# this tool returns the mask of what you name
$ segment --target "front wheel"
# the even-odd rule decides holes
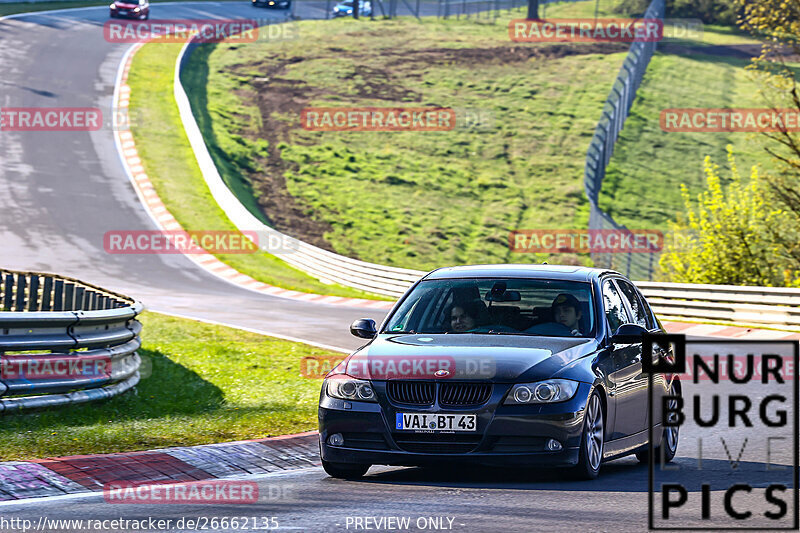
[[[602,406],[599,394],[594,390],[587,403],[584,418],[583,432],[579,452],[579,463],[573,468],[576,479],[591,480],[598,477],[603,455],[604,445],[604,419]]]
[[[334,463],[322,460],[322,467],[329,476],[340,479],[357,479],[363,477],[372,465],[364,464]]]

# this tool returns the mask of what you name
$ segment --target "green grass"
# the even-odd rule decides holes
[[[143,165],[159,196],[185,230],[237,230],[233,224],[215,202],[203,178],[182,126],[173,94],[173,78],[175,62],[182,44],[151,43],[145,46],[135,54],[128,81],[131,88],[130,113],[134,138]],[[237,270],[265,283],[294,290],[349,297],[387,298],[340,286],[325,284],[288,265],[276,257],[265,253],[249,254],[214,254],[221,260]]]
[[[260,438],[315,429],[320,381],[300,376],[301,358],[314,355],[345,356],[300,343],[290,342],[226,327],[210,325],[148,312],[143,315],[143,347],[138,353],[152,365],[152,375],[143,379],[135,389],[105,402],[25,414],[3,415],[0,430],[0,456],[4,460],[17,460],[67,455],[117,452]]]
[[[691,34],[691,38],[671,38],[666,40],[666,42],[677,42],[699,46],[730,45],[753,44],[761,44],[759,40],[737,28],[715,25],[705,24],[702,28],[700,35]],[[664,34],[669,35],[670,29],[670,25],[665,25]]]
[[[774,168],[774,162],[763,149],[763,138],[753,133],[686,133],[661,131],[659,120],[661,110],[668,108],[696,108],[765,107],[764,103],[756,95],[758,86],[745,69],[749,61],[708,55],[671,55],[658,53],[653,58],[628,119],[618,141],[603,184],[599,205],[619,222],[635,228],[668,229],[668,222],[684,211],[679,186],[683,182],[693,194],[704,187],[703,160],[707,154],[723,168],[727,167],[725,146],[732,143],[737,156],[737,165],[745,175],[751,166],[757,164],[766,170]]]
[[[553,46],[510,43],[507,31],[508,19],[524,17],[524,13],[504,13],[495,25],[462,20],[325,21],[300,23],[301,39],[247,44],[220,44],[194,56],[189,66],[188,88],[194,101],[208,104],[197,119],[229,184],[241,195],[268,195],[270,191],[259,192],[258,180],[270,167],[267,138],[279,150],[288,191],[310,218],[326,229],[324,237],[337,252],[373,262],[423,269],[450,264],[536,260],[530,256],[508,253],[508,230],[523,228],[582,228],[587,224],[588,208],[582,185],[583,159],[602,105],[625,53],[586,53],[556,58],[510,59],[533,47],[543,51]],[[486,130],[439,132],[311,132],[299,129],[298,113],[304,106],[443,106],[484,110],[494,115],[494,125]],[[587,16],[586,2],[547,7],[547,17]],[[264,117],[258,106],[275,98],[287,104]]]

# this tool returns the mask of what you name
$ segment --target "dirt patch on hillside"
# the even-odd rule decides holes
[[[234,66],[232,74],[238,77],[250,77],[250,91],[238,93],[247,105],[255,105],[260,109],[263,125],[257,136],[268,141],[268,157],[257,161],[266,171],[249,175],[260,207],[275,229],[328,250],[333,250],[323,236],[333,228],[328,222],[314,219],[313,209],[300,199],[289,194],[284,177],[285,171],[296,170],[296,165],[282,159],[277,145],[289,140],[291,130],[300,128],[299,119],[300,113],[311,101],[327,96],[340,96],[343,101],[380,100],[393,104],[422,102],[424,95],[404,86],[404,80],[421,77],[424,73],[408,67],[417,64],[424,66],[452,65],[477,67],[488,64],[498,65],[522,63],[535,59],[551,60],[576,55],[624,53],[629,47],[620,43],[603,43],[594,45],[562,44],[543,46],[525,46],[521,45],[489,48],[435,48],[415,50],[379,52],[386,60],[382,69],[366,65],[370,52],[348,55],[357,65],[344,79],[349,80],[349,93],[342,94],[310,85],[304,81],[282,77],[288,66],[307,60],[334,57],[341,54],[342,50],[335,47],[320,48],[319,53],[312,57],[272,58],[267,64],[253,63]],[[260,72],[260,76],[251,76],[254,71]],[[285,117],[298,117],[288,122]],[[365,59],[360,65],[359,56]]]

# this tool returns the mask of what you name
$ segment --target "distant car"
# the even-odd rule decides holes
[[[369,341],[327,374],[320,394],[319,429],[322,464],[329,476],[344,478],[359,478],[374,464],[407,466],[440,465],[446,462],[511,466],[568,466],[583,479],[597,478],[602,462],[635,453],[640,462],[649,460],[648,377],[642,366],[643,334],[665,332],[645,298],[630,280],[611,270],[549,265],[482,265],[439,269],[424,276],[395,305],[379,329],[371,318],[354,321],[350,332]],[[678,445],[678,426],[665,426],[661,414],[653,422],[655,458],[672,461]],[[653,375],[653,403],[662,405],[663,396],[680,397],[681,385],[674,374]],[[672,350],[658,350],[653,353],[670,360]],[[669,398],[671,407],[679,401]]]
[[[335,6],[332,11],[332,15],[334,18],[338,17],[353,16],[354,0],[345,0]],[[359,15],[368,17],[372,15],[372,11],[371,2],[360,0],[359,7]]]
[[[149,4],[148,0],[132,0],[128,1],[122,0],[116,0],[109,6],[111,18],[125,18],[141,20],[145,20],[149,19]]]
[[[289,9],[291,6],[291,0],[252,0],[252,7],[267,7]]]

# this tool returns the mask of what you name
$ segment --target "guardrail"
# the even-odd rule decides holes
[[[141,359],[136,351],[141,345],[139,334],[143,326],[135,318],[144,309],[142,304],[129,298],[74,279],[50,274],[21,272],[0,269],[0,413],[102,400],[125,392],[138,384]]]
[[[613,229],[618,230],[628,230],[625,226],[618,223],[598,206],[598,200],[608,163],[614,151],[615,143],[627,117],[650,60],[656,48],[656,42],[634,42],[616,78],[605,104],[587,153],[584,174],[584,188],[590,204],[589,230]],[[595,266],[617,270],[630,277],[651,279],[655,268],[655,252],[653,253],[590,253]],[[665,10],[664,0],[653,0],[642,17],[648,19],[663,19]]]
[[[800,289],[744,286],[671,283],[645,282],[636,282],[659,317],[670,319],[684,319],[761,326],[771,326],[800,332]]]

